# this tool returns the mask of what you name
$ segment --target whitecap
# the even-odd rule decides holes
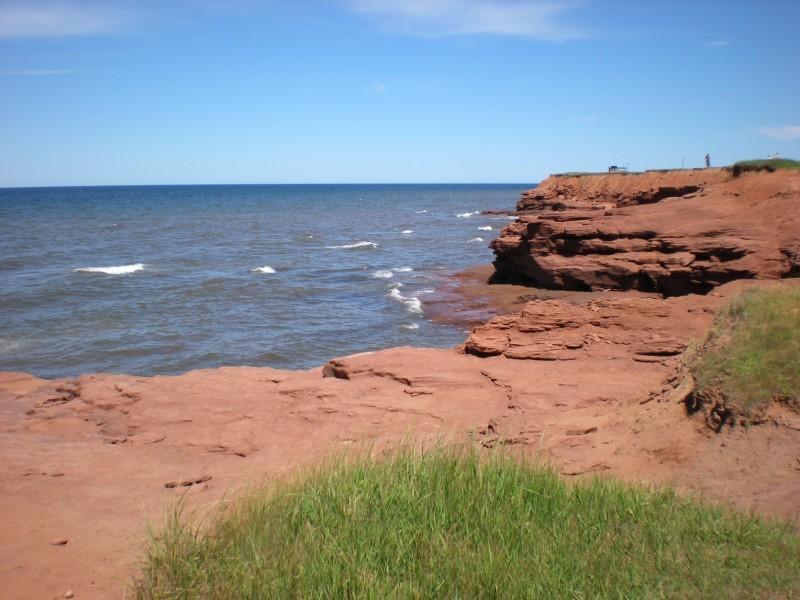
[[[416,314],[422,314],[421,301],[415,297],[406,297],[401,294],[398,288],[393,288],[389,294],[390,298],[405,305],[409,312]]]
[[[417,292],[417,295],[427,295],[435,293],[435,290],[433,289],[422,289]]]
[[[456,214],[456,217],[461,218],[467,218],[477,214],[481,211],[473,211],[475,212],[470,212],[460,213]]]
[[[78,268],[74,269],[74,272],[80,272],[99,273],[111,275],[122,275],[134,273],[144,269],[145,265],[142,263],[136,263],[134,264],[117,266],[101,267],[94,267]]]
[[[12,352],[18,349],[23,345],[20,341],[9,338],[0,338],[0,353]]]
[[[482,226],[477,228],[478,230],[485,231],[491,231],[493,230],[492,226],[488,225],[486,226]]]
[[[251,268],[251,272],[256,272],[266,274],[271,274],[276,273],[275,269],[269,265],[265,265],[265,266],[252,269]]]
[[[377,248],[379,244],[369,241],[361,241],[351,244],[340,245],[332,246],[326,246],[327,249],[352,249],[356,248],[365,247]]]
[[[392,268],[391,271],[401,273],[409,272],[413,271],[413,268],[409,267],[402,267],[398,268]]]
[[[466,243],[482,242],[485,240],[481,237],[476,237],[467,241]]]
[[[402,328],[410,330],[414,330],[419,329],[419,324],[417,323],[412,323],[410,324],[405,324],[401,325]]]
[[[414,231],[409,229],[405,229],[407,230],[402,230],[401,233],[406,235],[414,233]]]
[[[428,212],[427,210],[423,209],[424,210],[415,211],[416,214],[423,214]]]
[[[377,270],[379,271],[375,271],[372,275],[373,278],[381,278],[388,279],[393,277],[393,273],[392,270]]]

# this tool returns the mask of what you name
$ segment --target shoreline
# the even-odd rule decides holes
[[[772,415],[776,426],[711,432],[701,414],[686,414],[687,389],[679,368],[683,350],[706,331],[720,305],[737,293],[752,286],[797,285],[800,281],[735,280],[720,283],[707,293],[665,296],[642,290],[608,289],[604,280],[592,290],[547,290],[515,285],[490,286],[485,283],[490,266],[479,266],[454,275],[450,284],[427,303],[431,318],[476,324],[461,346],[448,349],[399,347],[341,357],[305,372],[258,367],[225,367],[192,371],[176,376],[89,375],[48,381],[22,373],[0,373],[0,509],[6,517],[0,531],[0,557],[6,565],[0,584],[11,596],[52,597],[71,589],[77,597],[119,597],[141,554],[147,523],[162,524],[166,508],[180,498],[188,511],[201,511],[229,499],[248,486],[311,463],[330,452],[365,443],[379,449],[403,439],[430,440],[446,435],[490,448],[508,447],[550,461],[565,478],[611,476],[625,481],[664,485],[742,509],[797,522],[800,473],[795,460],[800,422],[792,413]],[[588,198],[580,207],[555,210],[557,219],[579,215],[581,219],[552,221],[549,207],[541,207],[543,219],[523,215],[503,230],[495,243],[514,250],[516,263],[531,269],[562,269],[562,262],[546,263],[541,247],[555,239],[576,222],[587,230],[617,227],[676,202],[668,199],[644,206],[587,214]],[[622,268],[604,255],[584,263],[578,276],[595,277],[597,270]],[[454,311],[453,297],[461,297],[463,305]],[[627,241],[621,251],[633,253]]]

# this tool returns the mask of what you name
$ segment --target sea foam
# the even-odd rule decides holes
[[[485,240],[481,237],[476,237],[467,241],[467,243],[482,242]]]
[[[414,233],[414,231],[409,229],[408,229],[401,231],[402,234],[406,234],[406,235]]]
[[[462,218],[467,218],[480,213],[480,211],[474,211],[472,212],[458,213],[455,217]]]
[[[482,226],[477,228],[478,230],[485,231],[491,231],[493,230],[492,226],[488,225],[486,226]]]
[[[94,267],[78,268],[74,269],[74,272],[80,272],[99,273],[111,275],[122,275],[131,274],[144,269],[145,265],[142,263],[136,263],[134,264],[117,266],[101,267]]]
[[[391,271],[401,273],[409,272],[413,271],[413,268],[409,267],[401,267],[397,268],[392,268]]]
[[[256,272],[266,274],[272,274],[276,273],[275,269],[268,265],[264,266],[252,269],[251,268],[251,272]]]
[[[368,241],[361,241],[351,244],[340,245],[330,246],[326,246],[327,249],[351,249],[365,247],[377,248],[378,244],[374,242]]]
[[[389,296],[392,299],[405,305],[408,311],[415,314],[422,314],[421,301],[415,297],[409,297],[403,296],[397,287],[391,289]]]
[[[393,274],[392,270],[377,270],[379,271],[375,271],[372,275],[373,278],[382,278],[387,279],[392,278],[394,274]]]

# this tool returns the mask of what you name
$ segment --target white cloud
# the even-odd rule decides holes
[[[561,40],[586,36],[587,32],[560,22],[559,17],[584,3],[570,0],[350,0],[350,6],[355,12],[376,18],[380,24],[400,32],[428,36],[439,36],[481,34],[528,37],[546,40]]]
[[[379,83],[374,85],[370,88],[371,93],[381,94],[385,92],[388,86],[384,83]]]
[[[715,40],[709,40],[705,42],[705,46],[709,48],[717,48],[729,46],[732,44],[732,41],[724,39],[719,39]]]
[[[113,33],[123,28],[129,17],[128,12],[102,4],[93,4],[57,1],[43,2],[39,1],[17,2],[0,3],[0,38],[20,37],[65,36]]]
[[[800,139],[800,125],[786,125],[788,126],[774,127],[763,127],[759,129],[759,132],[774,139],[784,141]]]

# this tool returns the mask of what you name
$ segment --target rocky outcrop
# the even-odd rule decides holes
[[[666,198],[683,196],[697,192],[711,185],[728,180],[730,176],[725,169],[708,169],[706,170],[654,171],[643,173],[621,173],[594,175],[556,175],[548,178],[535,188],[522,194],[516,208],[520,211],[536,211],[547,209],[603,208],[629,206],[654,203]]]
[[[667,295],[705,293],[719,285],[738,279],[773,279],[800,276],[800,172],[751,173],[735,178],[725,170],[692,171],[551,177],[535,189],[522,195],[517,208],[522,213],[517,221],[507,226],[491,245],[495,253],[495,281],[524,281],[547,288],[582,290],[613,289],[657,292]]]
[[[473,329],[464,346],[466,352],[479,356],[494,356],[499,355],[518,360],[574,360],[588,355],[613,359],[625,359],[640,362],[659,362],[682,353],[690,339],[690,332],[700,330],[708,318],[709,306],[693,295],[667,299],[619,293],[617,298],[610,297],[578,304],[561,300],[540,300],[529,302],[521,311],[514,314],[495,317],[486,323]]]

